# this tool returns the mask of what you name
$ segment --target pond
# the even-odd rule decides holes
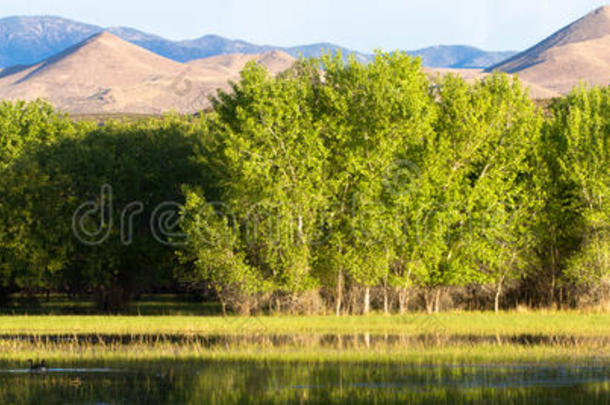
[[[93,364],[81,364],[67,368],[51,368],[45,374],[32,374],[25,368],[5,368],[0,370],[0,403],[21,404],[85,403],[132,404],[142,403],[161,404],[190,403],[194,404],[289,403],[337,403],[354,404],[385,403],[468,404],[475,403],[498,404],[579,404],[610,403],[610,368],[604,367],[530,364],[515,366],[442,366],[381,363],[300,363],[249,361],[195,361],[180,361],[139,363],[125,362],[97,367]]]

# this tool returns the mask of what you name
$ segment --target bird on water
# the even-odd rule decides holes
[[[28,359],[29,366],[29,370],[30,372],[43,373],[47,371],[48,369],[47,365],[45,360],[43,360],[39,363],[35,364],[34,363],[32,359]]]

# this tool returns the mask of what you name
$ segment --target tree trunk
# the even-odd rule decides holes
[[[407,309],[408,297],[408,293],[406,288],[400,288],[399,291],[399,312],[401,315],[405,313]]]
[[[342,283],[343,285],[343,280],[342,271],[339,271],[338,274],[337,278],[336,295],[336,316],[340,316],[341,314],[342,298],[343,288]]]
[[[384,285],[383,290],[383,296],[384,304],[383,302],[384,310],[384,314],[389,314],[389,304],[388,289],[386,285]]]
[[[276,297],[276,311],[279,315],[281,312],[281,302],[280,297]]]
[[[368,287],[365,287],[364,301],[363,310],[363,314],[365,315],[369,314],[370,310],[370,287],[366,286]]]
[[[500,297],[502,292],[503,281],[501,278],[498,282],[498,283],[494,300],[494,311],[497,315],[499,312]]]
[[[434,311],[435,313],[439,313],[440,311],[440,304],[441,292],[441,288],[437,288],[436,290],[434,304]]]
[[[434,303],[432,298],[432,294],[433,292],[431,288],[427,288],[424,294],[424,299],[427,313],[430,314],[433,312]]]

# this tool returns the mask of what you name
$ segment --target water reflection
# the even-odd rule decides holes
[[[466,344],[506,344],[524,346],[549,345],[574,346],[586,345],[610,345],[610,336],[533,335],[529,334],[503,335],[468,335],[420,334],[414,335],[357,333],[359,334],[262,334],[228,335],[142,334],[58,334],[36,335],[31,334],[17,335],[0,335],[0,341],[39,344],[61,343],[65,344],[114,345],[148,344],[167,343],[188,345],[196,344],[206,348],[215,348],[257,345],[270,347],[299,346],[345,349],[364,347],[370,348],[385,347],[429,346],[433,347]]]
[[[51,369],[44,375],[35,375],[19,368],[0,370],[0,402],[16,404],[37,403],[191,403],[196,404],[213,403],[411,403],[447,404],[494,403],[588,404],[610,402],[610,369],[605,367],[529,366],[420,366],[395,364],[297,363],[229,361],[215,362],[192,361],[188,362],[169,361],[144,364],[121,363],[109,368],[88,368],[86,364],[75,367]]]
[[[124,370],[116,370],[108,368],[49,368],[43,372],[38,372],[38,374],[44,373],[47,374],[73,373],[81,374],[92,373],[105,373],[120,372]],[[25,374],[34,373],[34,371],[28,368],[23,369],[16,369],[0,370],[0,375],[4,373],[11,374]]]

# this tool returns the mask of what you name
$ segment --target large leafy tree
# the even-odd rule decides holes
[[[538,138],[540,122],[535,113],[534,107],[518,80],[512,80],[505,75],[495,74],[480,82],[469,84],[459,77],[449,75],[437,82],[435,93],[438,108],[434,136],[429,137],[421,154],[416,185],[404,204],[407,220],[408,264],[411,269],[410,275],[433,296],[426,294],[427,309],[438,308],[439,291],[444,286],[493,283],[496,288],[495,309],[499,308],[499,299],[505,282],[519,277],[525,268],[524,259],[528,254],[530,228],[527,224],[535,209],[538,200],[529,192],[531,171],[528,153]]]
[[[532,218],[543,200],[540,196],[531,192],[533,185],[534,157],[532,152],[539,139],[541,121],[532,102],[518,79],[497,73],[469,87],[462,97],[457,97],[453,94],[443,101],[444,108],[454,109],[447,128],[462,138],[461,155],[459,160],[464,181],[462,194],[465,211],[468,217],[464,231],[460,238],[467,260],[463,265],[463,275],[460,284],[474,282],[482,284],[491,283],[495,286],[494,310],[498,312],[504,283],[520,278],[524,273],[533,252]],[[463,110],[456,115],[458,103]],[[471,275],[466,269],[471,269],[475,272]]]
[[[222,189],[217,196],[222,204],[215,204],[216,210],[226,216],[230,213],[224,226],[233,227],[230,246],[210,242],[195,235],[203,228],[214,227],[211,220],[201,221],[199,226],[193,226],[192,220],[202,219],[193,209],[206,211],[205,204],[215,203],[210,197],[191,191],[188,200],[184,228],[193,236],[190,247],[197,257],[197,265],[204,277],[209,277],[218,292],[236,287],[248,295],[275,292],[278,304],[285,294],[293,304],[297,293],[311,289],[316,282],[313,276],[311,245],[315,242],[319,211],[324,203],[322,192],[326,150],[319,135],[319,127],[313,115],[314,95],[312,81],[319,80],[317,70],[310,64],[303,62],[292,70],[275,79],[263,68],[254,64],[248,65],[242,73],[240,82],[234,85],[232,93],[221,93],[214,104],[215,113],[210,122],[210,130],[217,141],[202,151],[204,160],[221,162],[223,170],[216,178]],[[230,267],[217,256],[231,256],[235,264]],[[236,274],[253,274],[238,281]]]
[[[555,169],[567,194],[556,216],[573,219],[577,226],[572,225],[564,229],[573,244],[573,248],[566,252],[571,255],[562,262],[565,267],[564,279],[570,283],[590,288],[594,288],[607,281],[610,274],[610,258],[608,254],[610,247],[610,235],[608,231],[610,222],[610,203],[607,197],[610,193],[610,90],[598,88],[587,89],[580,87],[552,107],[553,116],[548,128],[548,136],[553,145]]]
[[[41,145],[22,155],[5,170],[0,184],[7,196],[3,203],[4,226],[10,231],[12,243],[2,245],[9,251],[10,265],[20,269],[30,287],[42,283],[80,293],[96,293],[103,310],[120,310],[134,294],[151,285],[158,285],[167,279],[174,256],[168,239],[174,231],[161,222],[178,211],[177,205],[183,201],[181,185],[199,177],[196,165],[190,158],[194,147],[196,125],[188,125],[174,117],[156,121],[148,121],[135,124],[110,123],[101,129],[85,130],[72,137],[64,137],[49,145]]]
[[[56,112],[49,104],[42,101],[26,102],[20,101],[15,103],[7,102],[0,103],[0,182],[6,179],[13,164],[38,148],[50,146],[62,139],[74,137],[78,128],[65,116]],[[43,286],[48,279],[49,274],[42,274],[27,264],[32,261],[42,263],[53,262],[51,258],[45,256],[40,249],[30,246],[22,236],[27,224],[37,220],[23,212],[25,207],[20,204],[12,205],[12,190],[3,186],[0,190],[0,243],[0,301],[6,298],[4,291],[11,287],[17,287],[32,291],[32,289]],[[27,200],[22,202],[25,206],[33,203],[33,196],[28,195]],[[29,173],[28,178],[32,179],[37,174]],[[25,187],[25,184],[16,184],[17,187]],[[48,269],[54,269],[54,265],[50,264]]]
[[[325,186],[330,206],[334,208],[326,220],[326,231],[329,235],[321,251],[321,266],[335,279],[337,315],[341,312],[343,286],[347,278],[364,288],[363,313],[370,310],[370,288],[387,283],[390,277],[390,266],[399,262],[395,243],[400,243],[402,218],[395,214],[396,184],[388,184],[399,161],[412,152],[430,132],[431,113],[432,109],[427,80],[421,69],[419,61],[402,53],[386,54],[379,53],[370,64],[364,65],[350,59],[346,65],[340,55],[322,58],[324,81],[320,87],[319,116],[322,123],[324,143],[330,152]]]

